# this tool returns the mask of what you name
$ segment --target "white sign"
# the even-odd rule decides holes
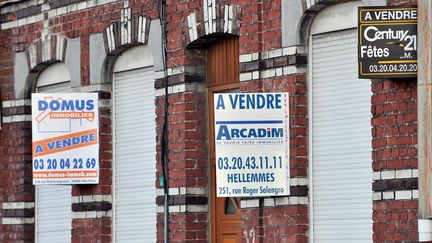
[[[33,159],[32,163],[33,171],[33,185],[50,184],[95,184],[99,183],[99,128],[98,97],[98,93],[70,93],[42,94],[32,94],[32,136],[33,140],[32,147]]]
[[[289,195],[289,189],[288,183],[289,169],[289,93],[227,93],[214,95],[214,105],[215,123],[216,171],[217,197],[248,197]]]

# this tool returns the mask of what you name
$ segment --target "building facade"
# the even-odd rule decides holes
[[[332,0],[262,0],[258,1],[218,0],[160,1],[142,0],[29,0],[0,2],[0,86],[1,116],[0,145],[0,242],[164,242],[164,182],[169,192],[168,242],[418,242],[418,230],[417,89],[417,79],[379,80],[361,80],[357,78],[357,6],[417,6],[416,0],[364,0],[360,1]],[[259,198],[216,198],[213,94],[227,92],[289,92],[289,179],[290,195]],[[99,93],[100,133],[100,183],[96,185],[32,185],[31,93],[51,93],[94,92]],[[162,181],[164,168],[169,180]],[[166,123],[166,145],[163,140]]]

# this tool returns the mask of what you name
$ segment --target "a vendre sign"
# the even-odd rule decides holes
[[[99,183],[99,124],[98,101],[98,94],[94,93],[68,93],[46,94],[37,93],[32,95],[32,135],[33,141],[32,146],[33,184],[37,185],[46,184],[95,184]]]

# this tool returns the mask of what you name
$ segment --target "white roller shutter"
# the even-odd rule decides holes
[[[72,216],[72,208],[71,204],[72,200],[71,193],[71,185],[41,185],[36,187],[37,198],[36,205],[36,243],[52,243],[54,242],[63,243],[71,242]]]
[[[53,243],[51,242],[66,243],[71,242],[72,216],[72,204],[71,185],[40,185],[36,187],[36,243]],[[70,92],[70,83],[69,81],[50,84],[51,85],[41,85],[44,83],[38,80],[37,87],[37,92],[42,93],[52,93],[56,92],[61,93],[65,93]],[[68,76],[64,79],[59,79],[61,80],[70,79]],[[45,75],[49,75],[49,73],[44,72]],[[49,71],[54,72],[51,68]]]
[[[153,67],[131,70],[114,74],[114,94],[115,162],[114,177],[115,187],[114,201],[115,213],[115,243],[130,242],[156,242],[156,195],[155,191],[156,153],[155,108]]]
[[[330,243],[339,242],[354,242],[363,243],[372,242],[372,185],[371,134],[371,85],[370,80],[358,80],[357,75],[357,30],[349,30],[317,35],[312,36],[312,79],[311,86],[312,112],[311,116],[312,128],[312,163],[313,233],[314,242],[326,242]]]

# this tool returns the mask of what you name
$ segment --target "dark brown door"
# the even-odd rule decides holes
[[[212,229],[212,242],[221,243],[240,243],[241,235],[241,217],[240,202],[239,198],[216,198],[216,180],[215,176],[216,172],[215,156],[214,132],[213,93],[220,93],[238,91],[239,85],[239,63],[238,40],[237,36],[219,41],[211,46],[208,50],[207,55],[207,80],[209,88],[209,110],[210,117],[209,121],[210,125],[210,175],[211,181],[210,185],[211,189]]]

